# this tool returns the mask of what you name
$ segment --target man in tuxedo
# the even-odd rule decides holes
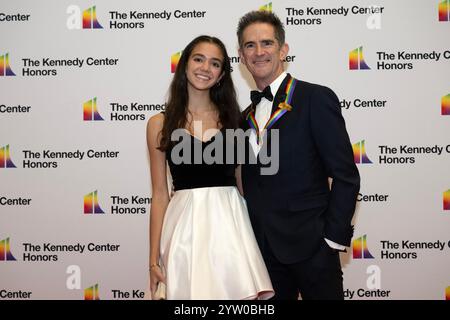
[[[261,174],[262,161],[255,164],[244,164],[241,168],[242,186],[254,232],[264,258],[276,293],[275,299],[297,299],[300,293],[302,299],[343,299],[343,279],[339,251],[345,251],[350,244],[353,233],[352,219],[360,184],[360,177],[354,161],[352,147],[345,126],[337,96],[329,88],[296,79],[284,71],[283,62],[289,50],[283,25],[276,15],[267,11],[251,11],[240,19],[237,32],[240,58],[252,75],[258,90],[251,93],[252,103],[244,112],[242,128],[253,130],[248,140],[250,151],[257,155],[263,144],[279,143],[279,171],[273,175]],[[278,130],[278,140],[272,139],[274,130]]]

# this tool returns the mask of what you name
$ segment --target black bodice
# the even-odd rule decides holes
[[[186,131],[178,141],[173,143],[173,145],[166,151],[166,155],[173,181],[175,191],[185,189],[189,189],[206,187],[229,186],[235,186],[236,182],[235,178],[236,158],[235,154],[230,156],[230,151],[235,152],[234,139],[227,140],[223,129],[209,140],[204,142],[191,135]],[[230,159],[227,159],[227,152]]]

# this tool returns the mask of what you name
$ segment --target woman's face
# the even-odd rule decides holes
[[[220,80],[223,74],[223,60],[224,58],[219,47],[214,44],[203,42],[195,46],[188,60],[186,70],[186,74],[188,82],[188,86],[190,89],[203,90],[208,90]]]

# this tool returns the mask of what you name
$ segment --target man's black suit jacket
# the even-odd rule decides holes
[[[342,245],[349,246],[353,233],[351,222],[355,209],[357,195],[359,191],[360,179],[354,160],[352,146],[347,133],[338,98],[329,88],[297,80],[291,103],[292,109],[284,114],[267,133],[265,142],[270,150],[272,129],[279,129],[279,171],[273,175],[261,175],[261,164],[242,164],[242,179],[244,193],[256,238],[264,256],[264,248],[268,244],[279,260],[284,263],[294,263],[309,258],[322,245],[325,238]],[[282,83],[274,98],[272,112],[286,99],[285,88],[290,77],[289,73]],[[243,113],[243,121],[241,127],[245,130],[250,128],[247,119],[248,113],[252,110],[250,105]],[[333,178],[330,186],[328,177]]]

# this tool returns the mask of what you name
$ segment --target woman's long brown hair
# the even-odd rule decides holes
[[[161,133],[161,137],[159,149],[164,152],[169,148],[172,142],[170,138],[173,131],[179,128],[185,128],[187,120],[188,92],[188,83],[186,73],[187,64],[194,48],[200,43],[206,42],[216,45],[221,51],[224,58],[222,62],[222,71],[224,74],[219,83],[210,88],[210,96],[211,100],[218,109],[219,119],[222,128],[227,129],[234,129],[238,127],[240,116],[240,109],[237,101],[235,88],[231,76],[231,66],[229,57],[224,44],[218,38],[206,35],[202,35],[197,37],[189,43],[183,51],[170,86],[168,101],[166,105],[165,115],[163,127]]]

